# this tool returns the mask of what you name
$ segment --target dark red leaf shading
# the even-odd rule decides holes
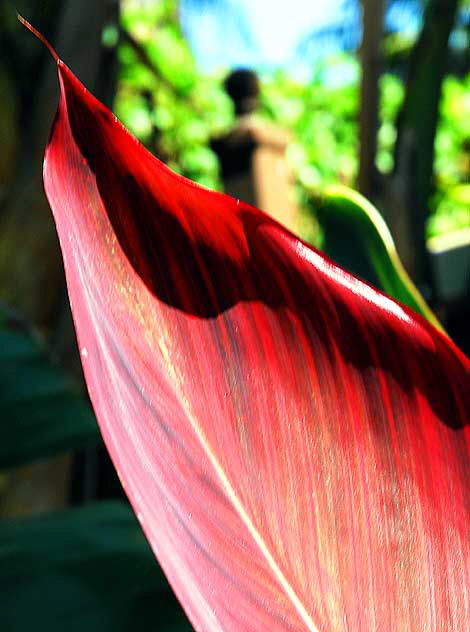
[[[153,549],[196,629],[207,631],[451,631],[468,632],[470,622],[469,469],[469,362],[452,343],[419,317],[342,271],[264,214],[237,201],[202,189],[173,173],[149,154],[83,86],[61,61],[57,61],[62,94],[44,162],[45,188],[57,223],[71,301],[87,383],[102,433],[127,493]]]

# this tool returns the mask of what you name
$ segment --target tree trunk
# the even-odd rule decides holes
[[[432,188],[434,156],[434,146],[442,84],[448,57],[448,40],[455,21],[459,0],[429,0],[425,11],[423,27],[418,40],[411,54],[403,104],[397,119],[397,134],[394,170],[388,187],[387,204],[389,211],[388,220],[400,254],[409,273],[425,292],[431,285],[428,256],[425,245],[425,226],[428,215],[428,203]]]
[[[378,191],[378,175],[375,163],[377,147],[377,136],[379,121],[379,82],[382,66],[382,54],[381,47],[385,6],[384,0],[361,0],[363,16],[362,20],[363,26],[362,44],[359,53],[362,71],[360,98],[359,129],[360,148],[358,186],[361,193],[370,199],[374,199]]]

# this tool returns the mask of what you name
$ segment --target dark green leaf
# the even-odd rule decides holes
[[[64,451],[96,444],[100,441],[99,431],[91,408],[72,381],[67,379],[49,358],[40,340],[21,322],[7,313],[4,308],[0,308],[0,408],[1,412],[0,433],[0,467],[4,468],[19,465]]]
[[[123,504],[114,502],[97,504],[78,509],[68,510],[29,520],[9,521],[0,524],[0,591],[2,604],[0,610],[0,629],[5,632],[28,632],[33,629],[51,632],[91,632],[95,630],[114,632],[137,630],[161,630],[167,632],[188,632],[192,630],[155,559],[130,508]]]

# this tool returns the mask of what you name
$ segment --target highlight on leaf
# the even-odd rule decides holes
[[[44,160],[44,184],[57,226],[86,381],[102,433],[124,487],[151,546],[193,625],[199,630],[276,631],[467,630],[470,622],[469,467],[469,362],[450,341],[424,319],[342,270],[260,211],[225,196],[207,191],[173,173],[146,151],[84,87],[59,58],[57,64],[61,95]]]

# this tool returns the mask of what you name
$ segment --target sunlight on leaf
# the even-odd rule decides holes
[[[261,212],[226,196],[209,192],[172,173],[146,151],[58,60],[61,95],[44,162],[44,184],[56,221],[87,384],[107,447],[149,541],[196,630],[295,631],[469,630],[470,617],[468,361],[448,339],[420,317],[340,269]]]

